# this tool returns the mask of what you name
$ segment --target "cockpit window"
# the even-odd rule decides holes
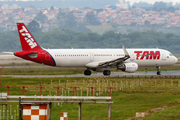
[[[171,53],[169,53],[169,56],[173,56],[173,54]]]

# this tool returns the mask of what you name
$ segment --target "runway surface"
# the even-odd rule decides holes
[[[180,71],[162,71],[162,75],[156,75],[156,72],[155,71],[151,71],[149,72],[140,72],[132,73],[116,72],[111,72],[113,73],[109,76],[105,76],[101,73],[93,74],[90,76],[86,76],[82,74],[68,75],[2,75],[2,77],[10,77],[27,78],[56,78],[65,77],[70,78],[74,77],[81,78],[100,78],[98,77],[103,78],[103,77],[118,78],[180,78]]]

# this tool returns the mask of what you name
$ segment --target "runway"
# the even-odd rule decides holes
[[[148,72],[140,72],[132,73],[116,72],[111,72],[113,73],[109,76],[105,76],[101,73],[93,74],[90,76],[86,76],[83,74],[67,75],[2,75],[2,77],[8,77],[25,78],[60,78],[64,77],[71,78],[73,77],[78,78],[180,78],[180,71],[162,71],[162,75],[156,75],[156,72],[155,71],[152,71]]]

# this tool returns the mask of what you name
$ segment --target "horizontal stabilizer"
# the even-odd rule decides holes
[[[0,53],[3,54],[14,55],[14,52],[4,52]]]

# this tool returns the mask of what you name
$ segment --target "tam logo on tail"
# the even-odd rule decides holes
[[[15,52],[14,55],[27,60],[33,61],[38,63],[52,66],[56,66],[55,60],[54,59],[51,54],[46,51],[46,50],[41,48],[34,37],[33,36],[25,25],[24,23],[17,23],[17,26],[20,40],[22,49],[22,51]]]
[[[37,45],[34,41],[34,40],[30,34],[29,32],[28,34],[28,31],[25,26],[22,26],[22,29],[18,31],[20,32],[22,36],[26,36],[24,38],[30,47],[32,49],[36,47]]]

